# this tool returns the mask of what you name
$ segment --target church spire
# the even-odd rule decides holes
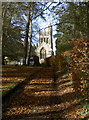
[[[48,27],[52,27],[51,22],[50,20],[49,25]]]

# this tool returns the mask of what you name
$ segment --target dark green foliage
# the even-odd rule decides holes
[[[56,11],[58,12],[56,13],[58,17],[59,21],[59,23],[57,25],[57,34],[54,36],[57,38],[56,43],[57,50],[56,53],[58,54],[59,52],[63,52],[69,50],[73,48],[73,44],[69,42],[74,39],[76,40],[76,38],[80,38],[80,37],[84,38],[88,37],[89,33],[88,27],[89,23],[88,24],[89,9],[88,7],[89,3],[83,3],[85,2],[77,3],[79,2],[75,3],[71,2],[73,3],[68,3],[62,4],[61,9]]]
[[[69,42],[65,40],[64,42],[61,38],[61,41],[58,41],[57,39],[56,44],[56,50],[57,48],[56,53],[57,54],[61,53],[59,52],[64,52],[72,49],[73,45],[72,43],[67,43]]]
[[[3,56],[2,58],[3,60],[6,55],[9,59],[10,60],[16,60],[20,58],[21,56],[22,58],[24,53],[23,48],[23,43],[22,39],[24,38],[24,34],[22,33],[24,30],[23,26],[24,20],[22,16],[21,16],[23,12],[22,10],[21,12],[20,6],[21,8],[23,4],[15,3],[11,3],[11,2],[9,3],[6,2],[2,3],[2,32],[3,30],[2,35],[2,56]]]

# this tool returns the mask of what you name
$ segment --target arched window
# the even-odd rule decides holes
[[[43,38],[41,38],[41,44],[43,42]]]
[[[45,59],[46,57],[46,51],[43,47],[40,51],[40,59]]]

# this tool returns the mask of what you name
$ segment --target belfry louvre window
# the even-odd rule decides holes
[[[48,39],[47,37],[46,43],[48,43]]]
[[[45,59],[46,57],[46,51],[43,47],[40,51],[40,59]]]
[[[43,42],[43,38],[41,38],[41,44]]]

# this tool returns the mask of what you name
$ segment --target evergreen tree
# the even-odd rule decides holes
[[[73,45],[70,43],[68,42],[74,39],[75,41],[77,37],[78,38],[86,38],[88,35],[89,30],[88,29],[88,13],[89,15],[88,2],[87,4],[85,3],[66,3],[62,5],[60,11],[59,9],[56,13],[59,18],[59,23],[57,25],[57,34],[55,36],[57,39],[56,43],[57,49],[57,53],[64,51],[65,51],[72,48]]]
[[[2,32],[3,30],[2,35],[2,61],[4,65],[4,57],[6,56],[11,60],[17,59],[23,56],[23,47],[22,38],[24,38],[24,35],[22,33],[24,29],[22,26],[23,26],[24,20],[22,16],[22,12],[23,13],[20,8],[22,7],[21,4],[17,3],[13,3],[9,2],[8,3],[4,2],[2,4]]]

